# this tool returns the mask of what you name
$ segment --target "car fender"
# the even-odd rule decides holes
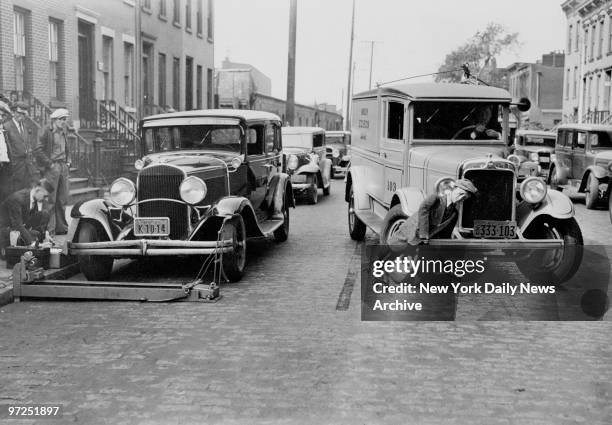
[[[114,239],[109,221],[108,206],[106,202],[102,199],[95,199],[76,203],[71,210],[71,220],[69,228],[67,240],[72,241],[76,233],[80,221],[85,219],[97,222],[104,230],[111,241]]]
[[[275,210],[282,211],[287,194],[289,197],[289,207],[296,207],[289,175],[285,173],[278,173],[271,177],[265,197],[266,204],[273,207],[272,212],[277,211]]]
[[[222,217],[231,217],[239,213],[243,218],[247,233],[247,237],[262,237],[264,234],[259,226],[258,219],[250,202],[247,198],[238,196],[229,196],[219,200],[213,208],[212,213],[213,216]],[[205,220],[193,233],[199,232],[201,227],[202,228],[206,226],[208,220]]]
[[[320,168],[322,179],[322,187],[328,187],[331,183],[331,175],[332,163],[331,159],[325,158],[320,162]]]
[[[308,162],[310,163],[305,164],[297,169],[295,172],[297,174],[312,174],[319,173],[320,171],[318,164],[312,162]]]
[[[563,193],[555,190],[549,190],[544,200],[533,209],[533,205],[526,202],[521,202],[517,207],[517,223],[522,233],[537,217],[545,215],[558,219],[568,219],[574,217],[575,213],[574,206],[569,197]]]
[[[588,179],[589,174],[593,174],[597,179],[601,180],[606,179],[607,181],[608,175],[608,171],[602,167],[597,165],[590,165],[585,171],[582,178],[578,191],[581,192],[585,191]]]
[[[401,204],[402,210],[408,217],[411,216],[417,212],[422,202],[425,198],[425,193],[420,189],[412,187],[406,187],[398,190],[393,194],[391,204],[390,206],[391,208],[398,204]]]
[[[566,184],[570,173],[569,167],[563,166],[559,161],[555,160],[556,161],[553,161],[550,169],[552,170],[552,168],[556,169],[557,171],[558,180],[559,184]]]
[[[365,167],[361,166],[351,166],[347,172],[345,192],[345,198],[346,202],[349,202],[350,192],[350,188],[353,187],[354,201],[354,206],[356,210],[367,209],[370,207],[368,195],[366,188],[367,188],[367,176]]]

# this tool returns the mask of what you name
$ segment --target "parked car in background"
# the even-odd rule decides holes
[[[278,116],[265,112],[229,109],[188,111],[149,116],[141,122],[141,157],[135,164],[138,174],[135,184],[126,178],[120,178],[111,183],[109,200],[100,199],[76,203],[72,209],[67,248],[72,255],[78,256],[81,270],[89,280],[105,280],[109,278],[114,259],[162,256],[213,255],[222,253],[222,272],[229,281],[238,281],[244,273],[248,239],[263,237],[281,242],[287,240],[289,232],[289,208],[295,205],[289,175],[281,172],[281,121]]]
[[[533,174],[533,163],[537,167],[535,173],[539,176],[547,178],[554,155],[556,137],[556,133],[551,131],[531,130],[520,129],[516,131],[514,146],[514,155],[518,156],[521,167],[518,175],[526,177]]]
[[[555,158],[551,166],[548,181],[552,189],[576,188],[578,192],[585,192],[585,206],[590,209],[595,208],[610,197],[610,177],[612,173],[612,126],[597,124],[563,124],[558,127],[557,134],[557,140],[555,148]]]
[[[345,177],[348,166],[350,162],[350,155],[351,133],[348,131],[325,131],[325,137],[326,155],[332,162],[332,178]]]
[[[539,269],[524,268],[524,263],[516,263],[529,279],[562,282],[575,273],[582,260],[582,251],[576,247],[583,244],[581,230],[574,216],[573,204],[567,196],[557,191],[548,191],[545,181],[538,177],[529,177],[521,184],[517,184],[517,170],[514,163],[506,158],[509,114],[511,105],[522,111],[528,110],[529,100],[513,100],[506,90],[494,87],[464,84],[443,84],[429,83],[386,86],[356,95],[353,100],[351,163],[346,178],[345,198],[348,204],[348,226],[351,239],[363,241],[367,227],[379,234],[381,244],[386,244],[407,218],[416,213],[425,197],[431,194],[444,195],[458,178],[470,179],[478,190],[477,194],[460,204],[456,226],[452,230],[451,243],[477,249],[498,248],[505,242],[531,249],[550,246],[557,255],[538,257]],[[497,116],[502,116],[500,127]]]
[[[318,127],[282,127],[283,148],[286,164],[286,171],[290,176],[293,190],[295,195],[304,196],[310,204],[316,204],[318,200],[318,192],[321,188],[324,195],[329,195],[331,187],[332,161],[326,157],[325,140],[325,130]]]

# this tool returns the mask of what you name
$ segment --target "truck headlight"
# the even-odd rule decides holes
[[[435,185],[436,188],[436,192],[440,195],[444,195],[448,193],[452,190],[455,185],[455,181],[453,178],[447,177],[443,177],[437,181]]]
[[[287,168],[291,170],[295,170],[298,166],[298,158],[296,155],[292,154],[291,154],[288,159],[287,162]]]
[[[207,188],[206,184],[203,180],[199,178],[194,176],[190,176],[183,180],[179,188],[181,199],[187,203],[193,205],[197,204],[202,201],[205,197],[207,193]]]
[[[135,198],[136,194],[136,189],[134,183],[130,180],[126,178],[122,177],[113,182],[110,188],[110,200],[115,204],[121,206],[126,206],[130,204]]]
[[[520,192],[522,197],[526,202],[534,204],[541,202],[545,198],[547,191],[547,187],[543,180],[539,178],[535,177],[529,177],[524,180],[520,187]]]
[[[537,153],[536,152],[532,152],[531,154],[530,152],[529,159],[532,161],[537,162],[539,158]]]

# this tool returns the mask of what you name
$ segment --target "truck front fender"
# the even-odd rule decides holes
[[[355,209],[367,209],[370,207],[368,195],[366,188],[367,188],[367,176],[365,168],[361,166],[352,166],[347,173],[345,192],[345,201],[349,203],[351,187],[353,191],[354,203]]]
[[[425,197],[425,193],[420,189],[412,187],[406,187],[398,190],[394,193],[392,199],[390,207],[400,204],[402,208],[402,210],[408,217],[416,213]]]
[[[572,202],[567,195],[555,190],[549,190],[544,200],[534,209],[532,204],[522,201],[517,208],[517,224],[523,234],[527,228],[537,217],[545,215],[558,219],[568,219],[574,217],[575,213],[574,206]]]

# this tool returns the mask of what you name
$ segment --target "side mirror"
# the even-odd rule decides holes
[[[512,106],[516,106],[519,111],[524,112],[528,111],[531,107],[531,103],[529,99],[525,97],[513,101],[511,104]]]

